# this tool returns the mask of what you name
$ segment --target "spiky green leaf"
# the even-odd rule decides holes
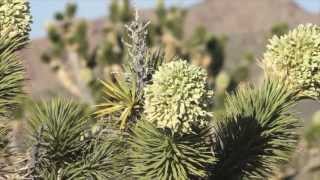
[[[157,129],[154,125],[147,121],[139,121],[133,131],[133,135],[130,140],[131,150],[130,152],[133,176],[139,179],[152,179],[169,180],[184,179],[186,180],[193,177],[205,177],[206,173],[205,169],[206,165],[213,162],[213,157],[208,146],[205,142],[205,138],[207,137],[209,129],[202,130],[198,134],[174,135],[172,131],[168,129]]]
[[[217,161],[211,166],[211,175],[210,179],[224,179],[228,180],[248,178],[260,178],[264,179],[272,174],[273,170],[281,163],[286,162],[291,151],[296,147],[298,134],[297,129],[299,125],[298,120],[291,114],[289,110],[295,103],[295,97],[296,93],[289,91],[285,85],[275,81],[266,81],[263,86],[257,89],[247,86],[240,89],[233,95],[228,96],[226,104],[226,113],[224,119],[217,122],[213,140],[213,149]]]

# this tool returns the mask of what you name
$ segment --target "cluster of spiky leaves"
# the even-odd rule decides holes
[[[213,138],[213,150],[215,154],[216,161],[211,168],[211,175],[210,179],[219,179],[266,178],[272,174],[273,170],[280,164],[287,161],[290,153],[296,146],[298,137],[297,130],[299,126],[298,120],[290,113],[290,109],[295,103],[295,93],[288,90],[286,86],[276,81],[272,81],[266,80],[262,86],[256,89],[251,87],[246,86],[240,89],[233,95],[227,96],[226,108],[226,112],[221,120],[217,121]]]
[[[60,179],[72,180],[75,179],[83,180],[92,179],[102,180],[107,179],[121,179],[120,173],[115,170],[114,162],[115,150],[113,143],[103,143],[105,144],[87,145],[92,147],[91,152],[87,152],[82,155],[79,155],[82,159],[66,165],[64,169],[61,169],[57,172],[50,170],[43,170],[40,175],[41,176],[35,176],[42,179],[53,179],[51,180]]]
[[[48,171],[57,173],[65,164],[61,162],[69,162],[69,163],[78,158],[81,152],[86,147],[88,142],[79,140],[84,136],[84,131],[87,127],[89,123],[83,108],[74,103],[63,100],[57,100],[46,103],[42,103],[35,105],[35,109],[28,122],[31,137],[33,137],[33,143],[37,149],[33,150],[38,152],[38,157],[33,160],[38,161],[41,173],[46,170]]]
[[[23,44],[18,37],[10,40],[10,45],[7,45],[7,36],[5,35],[0,37],[0,117],[8,116],[8,110],[13,108],[18,103],[16,100],[16,96],[22,93],[22,89],[24,77],[24,69],[21,61],[17,57],[15,53],[16,49]]]
[[[316,25],[308,24],[306,25],[300,25],[295,29],[291,31],[287,34],[280,37],[275,36],[270,40],[270,44],[267,46],[267,50],[265,54],[262,62],[266,70],[269,75],[275,75],[282,78],[286,80],[291,87],[300,90],[302,96],[310,97],[315,99],[319,99],[320,95],[320,27]]]
[[[13,38],[19,36],[24,36],[28,35],[28,34],[31,29],[30,25],[32,17],[31,18],[29,4],[27,0],[2,0],[0,3],[0,36],[3,36],[9,32],[7,38]]]
[[[139,104],[138,105],[138,100],[136,86],[136,82],[132,80],[132,83],[128,84],[128,83],[118,79],[114,81],[116,82],[102,82],[104,86],[105,102],[98,105],[97,107],[99,108],[96,112],[100,117],[107,116],[115,115],[120,112],[119,121],[121,131],[122,130],[126,129],[129,121],[129,118],[133,117],[132,115],[141,108]]]
[[[119,168],[119,169],[122,167],[116,167],[117,163],[115,163],[115,156],[117,152],[117,147],[114,143],[110,142],[106,142],[102,143],[100,142],[90,143],[88,150],[84,155],[81,160],[72,164],[68,166],[60,173],[62,177],[69,179],[78,179],[85,180],[89,178],[92,179],[96,179],[100,180],[107,179],[116,179],[121,177],[121,171],[116,169]]]
[[[59,177],[65,179],[85,179],[89,178],[100,179],[105,179],[117,175],[116,171],[113,171],[113,157],[116,150],[113,146],[113,143],[97,137],[92,137],[90,134],[90,119],[88,115],[87,108],[74,102],[60,99],[56,99],[45,103],[38,104],[29,121],[30,136],[33,137],[32,146],[33,144],[32,153],[33,154],[32,161],[33,177],[39,176],[43,178],[48,177]]]
[[[22,89],[24,77],[24,69],[22,63],[18,58],[15,53],[16,50],[23,45],[24,45],[24,41],[19,38],[18,36],[9,38],[7,34],[3,34],[0,38],[0,121],[1,119],[0,126],[0,178],[8,178],[17,170],[15,167],[16,163],[13,161],[20,159],[20,155],[12,151],[12,150],[9,146],[10,142],[9,131],[10,133],[10,128],[7,121],[12,114],[12,110],[16,108],[19,103],[16,97],[22,94]]]
[[[198,130],[199,132],[192,134],[176,134],[169,129],[159,129],[153,124],[147,121],[140,121],[134,128],[132,137],[130,139],[130,143],[131,147],[130,152],[132,164],[132,175],[137,178],[150,179],[173,180],[177,179],[186,180],[195,177],[205,177],[207,174],[204,167],[213,162],[213,157],[209,147],[205,141],[209,133],[209,129]]]
[[[188,64],[186,61],[178,60],[180,61],[174,61],[160,66],[159,70],[153,75],[153,84],[146,86],[145,91],[145,111],[146,119],[156,124],[157,127],[162,128],[169,128],[176,132],[191,132],[191,124],[198,124],[199,127],[206,127],[210,114],[208,111],[208,103],[210,102],[213,92],[208,89],[207,82],[207,75],[205,70],[193,65]]]

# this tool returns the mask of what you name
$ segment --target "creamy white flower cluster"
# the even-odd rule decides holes
[[[31,29],[30,24],[32,20],[32,18],[30,14],[30,9],[29,4],[27,0],[1,0],[0,3],[0,36],[2,36],[5,34],[9,35],[9,38],[28,35]]]
[[[169,128],[176,132],[191,132],[191,125],[194,124],[200,127],[206,126],[208,122],[208,118],[211,115],[208,111],[208,104],[214,93],[207,88],[207,75],[206,71],[194,65],[191,65],[185,61],[179,60],[180,61],[175,61],[162,65],[153,77],[153,84],[149,85],[145,88],[145,109],[146,119],[156,124],[160,128]]]
[[[320,99],[320,27],[316,25],[308,24],[306,25],[300,25],[295,29],[291,31],[287,34],[283,36],[279,37],[275,36],[270,40],[270,44],[267,46],[267,50],[265,54],[262,62],[264,67],[266,71],[269,75],[276,75],[287,81],[290,87],[300,90],[302,96],[307,96],[316,99]]]

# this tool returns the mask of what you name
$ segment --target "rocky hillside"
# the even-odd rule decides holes
[[[231,66],[244,56],[243,55],[248,52],[253,53],[257,59],[261,58],[263,51],[268,39],[270,30],[274,24],[285,22],[288,23],[291,28],[302,23],[311,23],[320,24],[320,14],[311,14],[306,12],[295,4],[292,0],[216,0],[206,0],[201,3],[190,8],[186,21],[186,34],[190,34],[194,28],[201,25],[217,35],[225,35],[228,37],[227,46],[227,66]],[[27,68],[27,74],[29,79],[26,90],[36,97],[44,95],[51,91],[62,92],[63,90],[59,83],[49,69],[41,63],[40,58],[42,51],[48,47],[47,39],[33,40],[31,44],[26,50],[21,53]],[[92,43],[95,43],[103,24],[103,20],[98,20],[93,22],[90,31],[90,37],[92,37]],[[256,66],[252,68],[253,77],[259,77],[259,68]],[[148,10],[141,13],[146,17],[153,17],[152,12]],[[319,106],[310,106],[309,110],[319,109]]]

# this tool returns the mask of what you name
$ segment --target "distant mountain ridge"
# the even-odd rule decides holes
[[[190,12],[187,19],[187,24],[193,23],[195,26],[201,24],[202,24],[210,30],[216,33],[231,33],[240,34],[248,32],[256,32],[269,31],[274,24],[280,22],[287,22],[290,26],[295,26],[299,24],[308,22],[313,23],[320,23],[320,13],[318,14],[308,13],[291,0],[222,0],[207,0],[201,4],[194,6]]]

